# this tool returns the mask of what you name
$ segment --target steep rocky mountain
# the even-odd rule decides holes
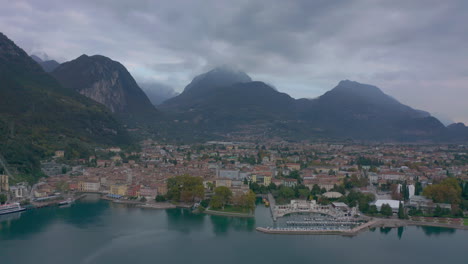
[[[333,89],[316,99],[293,99],[288,94],[281,93],[264,83],[252,81],[248,75],[242,72],[229,70],[229,68],[218,68],[196,77],[185,89],[183,93],[161,104],[160,108],[181,122],[197,125],[214,133],[226,133],[240,131],[249,126],[250,131],[293,139],[310,138],[345,138],[363,140],[412,141],[439,139],[446,133],[444,125],[425,111],[418,110],[402,104],[392,97],[385,94],[377,87],[346,80],[341,82]]]
[[[31,55],[31,58],[35,61],[41,66],[44,71],[49,73],[56,69],[56,68],[61,64],[54,60],[43,60],[37,56],[35,55]]]
[[[106,57],[99,55],[90,56],[82,55],[76,59],[62,64],[52,72],[52,75],[65,87],[73,90],[104,105],[120,119],[130,124],[148,121],[156,117],[157,111],[148,98],[125,67],[121,64]]]
[[[0,152],[6,159],[9,164],[21,173],[29,174],[37,172],[39,167],[39,160],[51,154],[58,149],[64,149],[69,157],[79,157],[87,151],[94,145],[115,145],[128,144],[130,140],[128,134],[105,107],[72,90],[62,87],[53,77],[48,74],[19,47],[0,32]]]

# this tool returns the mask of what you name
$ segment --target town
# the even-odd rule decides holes
[[[292,203],[299,201],[312,201],[318,205],[340,208],[356,217],[359,215],[406,218],[410,217],[414,220],[463,225],[463,217],[468,209],[468,147],[463,145],[423,145],[371,144],[301,143],[271,142],[265,145],[241,142],[222,142],[214,141],[196,145],[166,145],[150,140],[142,141],[139,151],[126,151],[118,147],[108,148],[96,148],[93,154],[87,157],[77,157],[63,150],[57,150],[54,157],[42,163],[42,170],[46,176],[32,186],[26,182],[13,183],[6,174],[1,176],[2,202],[16,202],[39,207],[57,203],[68,197],[72,198],[83,193],[99,193],[105,199],[125,203],[134,203],[144,207],[157,208],[171,208],[177,206],[208,208],[233,215],[252,215],[252,207],[242,197],[254,193],[268,204],[274,202],[272,210],[273,216]],[[196,179],[202,188],[188,193],[175,193],[171,188],[182,184],[175,181],[184,181],[183,177]],[[443,216],[443,220],[433,220]]]

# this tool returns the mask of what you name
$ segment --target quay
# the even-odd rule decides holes
[[[281,228],[259,227],[256,228],[257,231],[268,234],[276,234],[299,235],[331,235],[354,236],[361,232],[366,231],[372,228],[395,228],[409,226],[425,226],[438,227],[468,230],[468,226],[453,224],[413,221],[409,220],[391,219],[375,218],[370,221],[364,224],[358,226],[352,229],[346,230],[341,229],[331,230],[316,230],[304,228]]]
[[[176,205],[166,202],[162,202],[164,203],[150,203],[137,205],[136,207],[148,209],[171,209],[176,208]]]
[[[360,232],[366,230],[370,228],[375,224],[376,224],[377,220],[374,220],[358,226],[352,229],[339,229],[331,230],[319,229],[313,230],[315,229],[299,228],[281,228],[257,227],[256,230],[263,233],[272,234],[278,234],[301,235],[335,235],[352,236],[356,235]]]
[[[25,208],[29,209],[42,208],[52,206],[56,206],[63,200],[58,196],[50,200],[42,201],[33,201],[31,202],[31,206],[25,206]],[[87,195],[82,193],[76,197],[72,198],[75,201],[79,200],[85,197]]]
[[[272,194],[270,193],[268,193],[268,200],[270,204],[270,210],[272,215],[273,221],[276,221],[277,220],[277,216],[275,208],[276,208],[276,202]]]

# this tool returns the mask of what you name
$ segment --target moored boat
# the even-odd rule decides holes
[[[74,201],[72,198],[69,198],[65,200],[58,203],[58,206],[63,206],[72,204]]]
[[[19,203],[12,203],[10,204],[0,205],[0,215],[12,213],[24,211],[26,210],[25,208],[21,207]]]

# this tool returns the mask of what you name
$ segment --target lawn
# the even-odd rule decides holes
[[[239,213],[248,214],[249,212],[249,210],[248,209],[236,206],[226,205],[223,211],[223,209],[216,209],[210,208],[210,210],[223,212],[234,213]]]
[[[468,226],[468,218],[465,218],[464,221],[464,225],[467,226]]]

